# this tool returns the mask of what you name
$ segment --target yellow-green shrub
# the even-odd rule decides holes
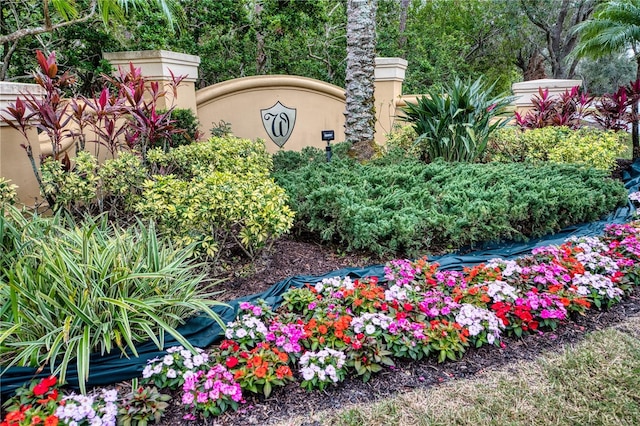
[[[17,186],[10,183],[10,181],[4,178],[0,177],[0,208],[6,204],[14,204],[17,200]]]
[[[413,127],[414,126],[394,124],[391,132],[386,135],[386,147],[389,149],[399,148],[410,152],[413,148],[418,135]]]
[[[216,170],[239,174],[243,174],[247,172],[268,174],[272,168],[272,158],[267,152],[262,141],[255,141],[233,137],[218,137],[201,142],[175,148],[166,153],[159,149],[148,152],[148,160],[156,170],[163,168],[179,176],[190,178],[205,168],[211,166]]]
[[[75,165],[68,171],[65,170],[62,162],[52,159],[48,159],[41,164],[42,189],[43,195],[54,200],[56,208],[65,207],[70,209],[89,204],[96,200],[99,179],[97,174],[98,166],[98,161],[93,155],[85,151],[80,151],[74,160]]]
[[[242,175],[209,169],[198,174],[190,180],[181,179],[173,175],[165,176],[157,176],[145,182],[141,201],[135,206],[138,213],[157,222],[160,229],[169,234],[181,245],[185,245],[197,242],[201,250],[211,256],[215,255],[222,249],[239,247],[251,258],[272,239],[277,237],[289,230],[293,222],[293,213],[287,205],[285,192],[269,177],[261,173],[250,173]]]
[[[117,203],[121,202],[124,208],[128,209],[132,206],[142,189],[142,184],[147,177],[147,171],[143,166],[140,156],[128,151],[121,151],[116,158],[106,160],[99,168],[98,174],[101,184],[102,197],[111,198],[113,203]]]
[[[593,167],[597,169],[608,171],[612,170],[616,165],[616,158],[625,151],[625,147],[621,142],[618,134],[612,131],[603,131],[594,129],[583,128],[570,132],[567,137],[560,140],[549,152],[549,160],[558,163],[569,163],[582,164]]]
[[[496,132],[489,144],[485,158],[488,161],[512,162],[531,161],[551,161],[561,163],[573,163],[586,165],[603,170],[611,170],[615,165],[615,160],[624,150],[624,146],[621,142],[620,136],[614,132],[589,128],[584,128],[573,130],[565,126],[559,127],[550,126],[542,128],[523,131],[514,127],[503,128]]]
[[[272,164],[270,156],[266,153],[263,143],[231,137],[213,138],[206,142],[176,148],[165,154],[156,150],[148,157],[155,167],[174,171],[171,175],[156,175],[145,182],[141,199],[135,207],[138,213],[157,222],[159,227],[181,244],[199,243],[200,249],[210,255],[215,255],[224,249],[239,248],[251,257],[271,240],[288,231],[293,223],[293,213],[287,205],[287,198],[283,189],[277,185],[268,174]]]

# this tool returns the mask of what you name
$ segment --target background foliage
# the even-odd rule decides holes
[[[165,15],[153,1],[145,7],[132,8],[124,21],[114,21],[109,28],[97,19],[87,24],[73,25],[48,33],[22,39],[7,58],[11,45],[0,46],[7,69],[5,79],[27,81],[34,66],[33,51],[37,48],[58,53],[61,66],[80,76],[76,89],[86,94],[99,88],[97,77],[109,67],[101,58],[101,51],[165,49],[200,55],[201,61],[198,88],[229,79],[259,74],[288,74],[301,75],[344,86],[346,49],[346,2],[342,0],[204,0],[196,2],[177,0],[183,10],[173,30]],[[568,43],[575,12],[580,4],[591,7],[592,0],[570,2],[530,0],[515,1],[453,0],[378,0],[377,27],[377,55],[407,59],[410,63],[405,83],[405,93],[424,93],[430,86],[451,83],[457,78],[475,79],[483,75],[490,81],[497,81],[496,94],[508,90],[514,81],[552,76],[551,58],[558,63],[568,52],[550,52],[546,33],[529,19],[524,10],[535,11],[532,17],[546,24],[557,22],[562,12],[567,13],[558,39],[560,47]],[[562,77],[579,76],[587,81],[590,92],[597,94],[609,91],[633,77],[633,59],[619,55],[615,72],[597,66],[590,60],[581,60],[577,69]],[[15,16],[9,13],[8,2],[0,4],[2,35],[16,25]],[[22,19],[38,20],[36,1],[24,2]],[[77,4],[87,6],[88,0],[80,0]]]

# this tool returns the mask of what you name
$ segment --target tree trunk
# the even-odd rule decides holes
[[[632,159],[635,160],[640,158],[640,143],[639,112],[639,102],[637,97],[633,100],[632,107]],[[636,82],[640,78],[640,57],[636,57],[637,64]]]
[[[346,140],[352,143],[351,154],[360,160],[370,159],[375,153],[375,144],[374,139],[375,123],[374,84],[376,30],[375,29],[376,0],[347,0],[347,47],[345,132]]]
[[[401,0],[400,5],[399,31],[398,48],[401,54],[402,58],[406,59],[406,52],[407,36],[405,33],[406,29],[408,9],[410,4],[410,0]]]
[[[263,32],[264,30],[262,25],[261,14],[263,8],[261,3],[257,0],[254,7],[254,15],[256,31],[256,73],[259,75],[265,74],[267,59],[265,48],[265,36]]]
[[[524,81],[534,80],[547,78],[547,77],[544,65],[544,58],[539,52],[535,52],[529,59],[526,64],[523,70],[523,77]]]

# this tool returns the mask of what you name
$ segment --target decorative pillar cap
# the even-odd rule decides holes
[[[185,81],[190,82],[195,82],[198,77],[198,67],[201,61],[199,56],[163,50],[146,50],[142,51],[104,52],[102,57],[107,60],[116,68],[120,67],[125,70],[131,62],[136,67],[141,69],[142,75],[153,80],[171,80],[170,69],[176,77],[186,75]]]
[[[20,97],[24,98],[25,93],[40,97],[44,96],[45,92],[44,88],[36,84],[0,81],[0,114],[8,118],[6,108],[15,104],[17,98]],[[7,124],[1,121],[0,121],[0,127]]]
[[[408,65],[408,61],[404,59],[395,57],[388,58],[384,57],[375,58],[375,73],[374,71],[375,81],[404,81],[405,77],[405,72]]]

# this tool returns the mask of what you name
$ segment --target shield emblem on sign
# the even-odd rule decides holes
[[[263,125],[267,133],[273,142],[281,148],[286,143],[293,131],[296,119],[296,109],[286,107],[278,101],[275,105],[267,109],[261,109],[261,116]]]

